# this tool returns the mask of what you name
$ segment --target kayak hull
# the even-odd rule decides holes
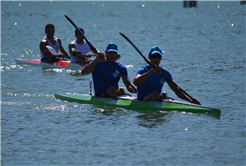
[[[58,99],[67,101],[71,102],[75,102],[85,104],[92,104],[102,106],[110,106],[116,108],[124,108],[129,110],[148,111],[179,111],[184,112],[199,113],[203,113],[214,114],[220,116],[220,110],[218,109],[207,107],[202,106],[174,100],[169,98],[170,99],[163,99],[161,103],[161,101],[139,101],[134,97],[126,96],[122,96],[115,99],[116,98],[99,98],[94,96],[82,94],[55,94],[55,97]]]
[[[40,59],[22,59],[16,58],[16,63],[21,64],[25,64],[37,66],[42,66],[50,68],[61,68],[75,70],[81,70],[84,66],[88,64],[90,62],[86,63],[82,63],[80,64],[74,63],[70,63],[70,61],[60,61],[49,63],[43,62],[42,63]]]

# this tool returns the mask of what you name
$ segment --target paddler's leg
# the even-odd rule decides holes
[[[160,95],[160,99],[165,99],[169,97],[167,93],[165,92],[164,92]]]
[[[123,95],[127,94],[127,93],[123,87],[120,87],[117,91],[117,96]]]
[[[113,97],[114,97],[127,94],[124,88],[122,87],[117,90],[114,86],[113,86],[109,88],[106,93],[107,93],[108,96]]]
[[[117,91],[115,87],[113,86],[109,88],[106,92],[108,96],[112,97],[116,97],[117,95]]]
[[[59,61],[60,60],[56,57],[45,57],[41,59],[41,62],[51,63]]]
[[[156,91],[152,93],[146,96],[145,95],[144,101],[158,100],[160,99],[159,93]]]

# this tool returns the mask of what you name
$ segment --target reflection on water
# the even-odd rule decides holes
[[[142,114],[137,116],[137,117],[140,121],[139,120],[139,125],[144,126],[142,127],[152,128],[156,126],[159,126],[160,125],[166,121],[164,117],[170,113],[159,111],[148,111],[150,112],[142,113]]]
[[[121,115],[125,115],[129,112],[125,109],[123,108],[118,108],[102,106],[98,106],[92,105],[96,107],[95,108],[93,112],[98,113],[102,113],[104,115],[108,116],[115,115],[119,116]]]
[[[64,71],[65,71],[65,69],[61,69],[51,68],[46,66],[42,66],[43,71],[45,72],[49,72],[60,73]]]
[[[158,126],[165,122],[165,118],[164,117],[169,114],[169,112],[159,111],[149,111],[145,112],[133,111],[129,111],[125,109],[121,108],[115,108],[117,109],[105,107],[97,107],[93,112],[96,114],[101,113],[102,115],[111,116],[112,119],[114,119],[114,116],[120,117],[121,116],[132,116],[132,115],[139,120],[138,123],[139,125],[147,128],[151,128],[157,126]]]
[[[78,76],[82,76],[81,71],[82,70],[72,70],[74,71],[70,71],[66,73],[68,75],[77,77]],[[79,79],[78,78],[78,80],[79,80]]]
[[[141,126],[148,128],[158,127],[159,126],[166,122],[165,116],[171,114],[186,114],[191,115],[195,117],[204,116],[210,116],[216,119],[220,119],[220,114],[214,113],[216,114],[200,113],[196,113],[181,111],[145,111],[131,110],[127,110],[123,108],[116,108],[104,107],[98,106],[100,107],[96,107],[94,111],[95,114],[100,113],[103,115],[110,116],[112,116],[112,118],[115,116],[119,117],[120,116],[134,115],[134,117],[138,119],[138,124]]]

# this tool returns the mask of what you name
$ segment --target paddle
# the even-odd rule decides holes
[[[59,55],[51,46],[47,45],[46,46],[46,47],[52,55],[58,56]]]
[[[151,64],[151,62],[144,56],[143,55],[141,52],[134,44],[129,38],[122,33],[120,32],[121,35],[134,47],[137,51],[144,59],[151,67],[155,68],[155,66]],[[174,85],[176,88],[180,90],[191,99],[192,99],[193,102],[194,100],[194,98],[192,97],[181,88],[174,82],[170,79],[163,73],[160,74],[165,77],[167,81]]]
[[[68,62],[69,58],[67,57],[63,57],[57,52],[56,52],[54,48],[48,45],[46,45],[46,47],[52,55],[57,56],[55,57],[60,59],[58,60],[67,60]]]
[[[93,46],[91,44],[84,35],[81,31],[71,19],[66,15],[65,16],[68,20],[76,29],[83,37],[89,45],[90,48],[95,52],[99,53],[97,49]],[[114,68],[112,64],[111,64],[106,60],[105,60],[108,65],[124,80],[125,81],[136,91],[136,88],[123,76],[121,74],[116,68]]]
[[[83,57],[87,57],[87,55],[86,54],[82,54],[80,51],[72,48],[72,52],[75,58]],[[90,55],[91,57],[95,57],[97,55],[91,54]]]

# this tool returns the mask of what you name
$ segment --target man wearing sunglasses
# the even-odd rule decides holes
[[[162,73],[167,76],[171,81],[172,79],[171,73],[162,67],[159,66],[160,63],[162,58],[162,51],[158,46],[154,46],[150,49],[149,53],[149,57],[151,64],[155,66],[155,69],[153,68],[149,65],[144,66],[138,70],[135,77],[133,82],[137,87],[137,99],[140,100],[148,101],[153,100],[158,100],[163,99],[168,97],[167,93],[166,92],[162,92],[162,88],[165,82],[167,82],[169,86],[175,93],[178,97],[182,99],[196,104],[200,104],[200,103],[196,98],[192,100],[188,97],[180,90],[172,84],[167,81],[164,76],[160,75]]]

